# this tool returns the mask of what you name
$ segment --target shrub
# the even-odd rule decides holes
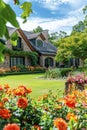
[[[43,77],[48,78],[60,78],[61,76],[61,74],[60,69],[54,68],[56,69],[50,69],[50,68],[45,72],[45,76]]]
[[[61,75],[62,77],[67,76],[68,76],[68,73],[73,71],[73,69],[71,68],[60,68]]]
[[[69,75],[67,74],[73,70],[74,69],[70,68],[60,68],[50,69],[50,68],[46,71],[45,76],[45,78],[58,78],[63,77]]]

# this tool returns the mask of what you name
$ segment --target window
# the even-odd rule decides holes
[[[53,59],[49,57],[45,59],[45,67],[53,67]]]
[[[15,50],[23,50],[21,39],[22,38],[18,37],[17,45],[16,46],[12,46],[12,49]]]
[[[39,39],[36,41],[37,48],[38,47],[43,47],[43,41]]]
[[[25,65],[25,61],[24,57],[10,57],[10,67],[13,66],[21,65]]]

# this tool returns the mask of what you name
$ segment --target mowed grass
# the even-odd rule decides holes
[[[44,79],[40,78],[44,75],[42,74],[29,74],[25,75],[20,75],[6,76],[0,77],[0,85],[9,84],[11,88],[15,88],[20,85],[24,85],[27,86],[27,87],[32,89],[31,97],[36,98],[44,94],[45,94],[50,90],[51,90],[55,93],[57,90],[58,89],[62,91],[60,92],[64,92],[64,88],[65,80],[60,79],[56,80],[52,80]]]

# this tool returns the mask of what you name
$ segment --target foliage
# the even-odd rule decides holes
[[[45,72],[45,76],[43,77],[48,78],[55,78],[55,79],[63,77],[68,75],[69,71],[70,72],[74,70],[71,68],[60,68],[50,69],[50,68]]]
[[[87,103],[86,104],[87,96],[87,92],[85,89],[83,92],[75,91],[71,94],[69,94],[63,97],[59,98],[59,92],[58,90],[55,96],[52,92],[52,91],[40,97],[39,97],[37,101],[33,99],[30,98],[30,92],[31,94],[32,90],[23,85],[21,85],[14,89],[11,89],[8,84],[5,84],[3,88],[1,85],[0,90],[0,126],[1,130],[6,130],[6,128],[12,129],[11,128],[13,125],[16,130],[37,130],[67,130],[67,128],[71,130],[82,130],[83,128],[86,130],[87,126],[87,111],[86,107]]]
[[[67,77],[69,73],[73,71],[73,68],[61,68],[60,71],[61,71],[61,75],[62,77],[66,76]]]
[[[11,50],[7,48],[4,48],[3,53],[5,54],[6,53],[11,55],[9,56],[25,56],[29,57],[31,61],[31,65],[34,66],[38,65],[37,64],[38,58],[38,54],[35,52],[21,51],[17,51]]]
[[[44,77],[47,78],[55,78],[56,79],[61,77],[61,73],[60,69],[54,68],[56,69],[52,69],[48,68],[48,69],[45,73]]]
[[[9,4],[7,4],[2,0],[0,0],[0,38],[1,40],[4,36],[6,40],[10,39],[12,41],[10,42],[14,44],[16,43],[17,45],[16,41],[17,43],[17,38],[18,38],[14,32],[14,34],[11,38],[9,35],[9,33],[6,25],[8,21],[12,26],[16,27],[14,28],[19,28],[20,26],[16,18],[16,14],[15,13]],[[19,0],[13,0],[15,5],[19,5],[19,9],[20,8],[20,6],[23,11],[21,16],[24,20],[24,22],[26,21],[28,16],[29,16],[32,11],[31,6],[32,8],[32,6],[30,2],[25,2],[21,4],[20,4]],[[3,43],[4,42],[0,41],[0,62],[3,62],[4,61],[4,57],[2,52],[3,50]],[[4,43],[5,45],[5,42]]]
[[[58,32],[60,33],[56,32],[52,33],[49,35],[49,41],[53,43],[57,48],[58,46],[58,44],[61,38],[63,38],[67,36],[67,33],[63,31]]]
[[[62,60],[62,61],[72,58],[78,58],[82,60],[83,67],[84,65],[84,61],[87,57],[87,49],[86,48],[87,44],[87,40],[86,35],[87,35],[87,31],[86,30],[83,32],[76,32],[68,37],[65,38],[60,41],[57,54],[56,56],[56,60],[58,61]]]
[[[80,32],[84,31],[85,28],[84,21],[79,21],[78,24],[74,25],[73,28],[72,33],[76,32]]]
[[[43,31],[43,28],[39,26],[37,28],[32,31],[35,33],[39,33]]]

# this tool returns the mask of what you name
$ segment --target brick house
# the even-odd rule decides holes
[[[48,40],[48,32],[49,31],[45,30],[40,33],[33,33],[26,31],[24,31],[20,29],[16,29],[9,27],[8,28],[10,36],[15,30],[18,34],[18,43],[16,47],[13,47],[11,43],[10,45],[10,41],[7,41],[6,48],[10,48],[8,49],[15,51],[15,50],[17,51],[21,51],[19,50],[23,51],[32,52],[37,52],[38,54],[38,65],[40,65],[42,67],[46,67],[50,66],[51,67],[55,67],[56,65],[56,63],[54,59],[56,54],[57,49],[56,48],[55,46],[51,44]],[[5,53],[5,59],[4,63],[0,63],[0,67],[7,68],[11,67],[12,66],[22,65],[27,66],[31,66],[31,62],[29,58],[30,57],[24,56],[20,56],[22,55],[18,56],[16,55],[12,56],[7,53],[6,55]]]

